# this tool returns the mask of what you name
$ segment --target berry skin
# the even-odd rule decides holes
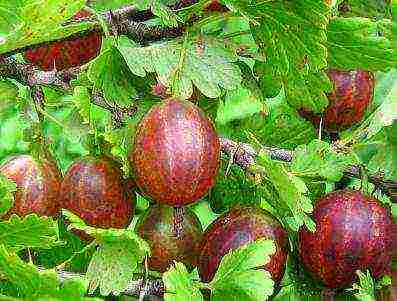
[[[0,172],[8,178],[17,183],[17,191],[14,198],[14,205],[6,214],[3,218],[7,218],[12,214],[16,214],[20,216],[24,216],[35,212],[38,216],[49,216],[56,217],[59,212],[59,204],[58,200],[61,181],[61,174],[54,160],[50,159],[36,159],[29,155],[20,155],[12,157],[0,167]]]
[[[264,211],[258,208],[236,206],[226,213],[217,218],[207,229],[204,233],[200,250],[200,254],[198,268],[201,280],[205,282],[210,282],[214,276],[223,256],[230,251],[235,250],[244,245],[252,242],[260,238],[265,238],[274,239],[276,243],[276,253],[272,255],[271,260],[264,268],[270,272],[274,281],[279,283],[283,277],[287,256],[287,250],[288,238],[286,232],[278,221]]]
[[[306,230],[301,230],[299,234],[300,242],[300,257],[302,262],[309,271],[327,287],[334,289],[346,286],[356,280],[355,270],[370,270],[373,277],[378,278],[387,270],[391,261],[393,248],[392,229],[393,222],[389,210],[381,206],[378,200],[363,195],[360,191],[344,190],[330,193],[318,201],[313,212],[313,217],[317,225],[316,232],[312,233]]]
[[[133,204],[134,200],[133,195],[128,192],[119,167],[114,161],[106,157],[98,157],[86,156],[74,162],[69,168],[62,183],[61,190],[61,207],[69,210],[84,220],[88,225],[103,228],[124,228],[128,226],[133,214],[134,209]]]
[[[51,42],[47,44],[32,48],[27,50],[24,54],[26,60],[38,66],[43,70],[63,70],[68,68],[81,66],[87,63],[98,55],[101,49],[102,39],[101,33],[97,32],[93,32],[88,34],[78,36],[74,36],[62,41]],[[77,20],[89,16],[89,12],[82,10],[72,18]]]
[[[175,209],[169,206],[157,204],[150,208],[148,212],[141,218],[136,228],[138,233],[150,244],[151,250],[151,256],[148,261],[149,269],[160,272],[165,272],[169,268],[173,261],[182,262],[190,268],[197,265],[199,246],[202,236],[202,228],[199,220],[192,210],[185,207]]]
[[[175,207],[179,207],[196,201],[203,197],[213,185],[215,181],[220,162],[220,142],[213,125],[201,109],[190,102],[173,99],[168,99],[159,104],[153,106],[140,123],[137,130],[133,149],[129,156],[135,173],[135,181],[142,193],[152,198],[159,203]]]
[[[311,121],[317,126],[320,124],[321,116],[323,116],[323,128],[330,133],[336,133],[349,128],[354,125],[360,122],[364,116],[367,108],[372,101],[374,92],[374,75],[370,72],[361,70],[351,71],[343,71],[334,69],[330,69],[327,73],[334,86],[334,90],[328,95],[329,105],[327,109],[321,114],[315,114],[312,112],[303,108],[299,112],[303,117]]]

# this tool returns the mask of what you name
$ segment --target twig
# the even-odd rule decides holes
[[[139,11],[133,6],[126,6],[115,10],[103,13],[102,16],[110,30],[111,34],[125,35],[130,37],[141,43],[147,43],[169,38],[174,38],[183,34],[185,30],[185,25],[181,25],[178,27],[167,27],[155,25],[151,26],[141,22],[155,17],[152,13]],[[87,35],[93,32],[103,32],[100,23],[94,16],[74,20],[70,20],[63,23],[65,25],[73,23],[86,22],[92,23],[93,28],[89,29],[85,29],[70,36],[59,39],[53,40],[51,42],[61,41],[71,39],[83,35]],[[37,47],[50,42],[48,41],[17,48],[2,54],[1,54],[4,58],[17,53],[23,52],[32,47]],[[191,5],[190,1],[184,1],[180,1],[187,4],[180,5],[177,9]],[[143,20],[142,21],[139,17],[140,15]]]
[[[130,106],[123,107],[113,102],[109,102],[103,95],[98,92],[94,91],[93,93],[92,91],[91,102],[94,104],[102,108],[107,110],[111,113],[112,117],[113,125],[117,128],[123,126],[125,118],[134,116],[138,109],[136,105],[134,104]]]
[[[28,63],[21,63],[10,57],[0,59],[0,76],[14,79],[22,83],[31,87],[36,86],[48,86],[59,89],[64,90],[70,90],[70,84],[69,82],[74,72],[75,74],[80,70],[76,69],[76,68],[61,72],[53,71],[43,71],[36,66],[32,64]]]
[[[243,143],[238,143],[226,138],[220,138],[222,152],[228,156],[233,156],[233,163],[238,165],[246,171],[250,173],[250,169],[253,164],[258,153],[251,145]],[[383,175],[379,174],[373,174],[368,177],[369,182],[373,183],[377,187],[384,193],[390,197],[393,202],[397,202],[397,183],[394,181],[384,179]],[[291,162],[294,157],[294,151],[273,147],[265,147],[263,150],[269,154],[272,159],[279,160],[285,162]],[[361,177],[363,167],[355,165],[349,167],[344,171],[344,175],[351,177],[360,179]]]
[[[40,119],[42,118],[42,114],[44,102],[44,95],[41,86],[47,86],[68,92],[71,92],[70,80],[77,74],[82,71],[84,67],[67,69],[62,71],[43,71],[34,65],[33,64],[17,62],[14,58],[9,57],[7,58],[0,59],[0,76],[14,79],[32,88],[32,97]],[[122,126],[126,117],[131,117],[137,112],[137,106],[135,105],[124,107],[120,106],[115,103],[110,103],[99,92],[94,92],[91,99],[92,103],[110,111],[112,115],[113,122],[116,127]]]

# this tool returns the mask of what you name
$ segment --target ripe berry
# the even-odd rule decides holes
[[[127,227],[133,215],[133,195],[128,193],[125,183],[118,165],[112,160],[106,157],[98,157],[86,156],[74,162],[69,168],[62,183],[60,196],[62,208],[70,210],[84,220],[88,225],[103,228],[123,228]]]
[[[150,244],[151,250],[151,256],[148,261],[150,269],[160,272],[164,272],[169,268],[173,261],[182,262],[190,268],[197,265],[199,245],[201,241],[202,233],[202,228],[199,220],[192,210],[185,207],[175,209],[165,205],[154,205],[140,220],[137,226],[138,233]]]
[[[348,190],[332,192],[318,201],[313,212],[313,217],[317,224],[316,232],[314,233],[304,230],[300,231],[300,257],[304,265],[315,277],[323,282],[326,287],[333,288],[340,288],[350,284],[356,279],[355,270],[370,270],[373,277],[377,278],[383,274],[391,262],[393,247],[392,231],[393,223],[389,210],[381,206],[378,200],[363,195],[360,191]]]
[[[133,165],[137,185],[144,194],[163,204],[178,207],[194,202],[204,196],[214,184],[220,161],[220,142],[212,124],[201,109],[190,102],[173,99],[168,99],[153,107],[141,121],[136,133],[134,147],[129,157]]]
[[[41,216],[51,216],[55,217],[59,211],[59,204],[58,199],[61,182],[61,174],[54,160],[41,158],[36,159],[29,155],[19,155],[8,159],[0,168],[0,172],[8,178],[17,183],[17,191],[15,195],[13,207],[6,213],[5,218],[7,218],[12,214],[16,214],[20,216],[24,216],[31,213],[35,213]]]
[[[365,114],[366,109],[372,101],[374,92],[374,75],[370,72],[361,70],[351,71],[345,71],[330,69],[327,73],[334,86],[334,90],[328,95],[329,104],[327,109],[322,114],[315,114],[309,110],[303,109],[300,110],[300,114],[307,119],[312,121],[315,125],[319,126],[322,115],[323,119],[323,126],[329,133],[336,133],[346,129],[356,124],[361,121]]]
[[[261,209],[252,207],[242,207],[238,206],[233,208],[228,212],[222,215],[211,224],[204,233],[200,250],[200,254],[198,268],[201,280],[205,282],[210,282],[214,276],[223,256],[229,252],[260,238],[267,238],[275,240],[276,246],[276,253],[272,255],[271,260],[264,268],[269,271],[276,282],[280,282],[284,273],[287,256],[287,249],[288,239],[287,234],[278,221]]]
[[[27,50],[24,54],[26,60],[38,66],[44,70],[61,70],[73,67],[82,66],[97,56],[100,52],[102,41],[102,35],[98,32],[94,32],[79,36],[74,36],[62,41],[51,42],[47,44],[32,48]],[[83,10],[74,15],[73,19],[77,20],[91,15],[88,11]]]

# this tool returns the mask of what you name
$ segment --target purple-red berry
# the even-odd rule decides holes
[[[0,172],[5,176],[16,183],[17,189],[14,199],[13,207],[6,213],[5,218],[9,217],[12,213],[20,216],[24,216],[31,213],[35,213],[41,216],[49,216],[56,217],[59,212],[59,200],[58,200],[62,177],[55,161],[51,158],[46,159],[44,158],[37,159],[29,155],[18,155],[7,160],[0,168]]]
[[[313,216],[317,225],[315,233],[305,230],[300,230],[300,258],[305,267],[328,288],[341,288],[350,284],[356,280],[356,270],[370,270],[372,276],[377,278],[387,271],[391,262],[393,249],[393,222],[390,210],[382,206],[378,200],[364,195],[359,191],[349,190],[343,190],[330,193],[316,203]]]
[[[190,102],[173,99],[168,99],[152,107],[139,124],[136,134],[133,149],[129,157],[134,169],[135,180],[142,193],[150,197],[159,203],[171,206],[178,207],[197,201],[205,195],[214,184],[220,162],[220,142],[213,125],[200,108]]]
[[[198,268],[201,280],[205,282],[210,282],[214,276],[218,268],[223,256],[229,252],[261,238],[266,238],[274,240],[276,245],[276,253],[271,256],[271,261],[262,267],[269,271],[272,276],[273,280],[279,283],[284,275],[286,261],[287,257],[288,239],[287,233],[276,219],[264,211],[258,208],[237,206],[219,217],[208,227],[204,233],[200,250],[200,254]]]
[[[372,102],[374,91],[374,75],[370,72],[361,70],[349,71],[343,71],[334,69],[330,69],[327,73],[334,87],[333,91],[328,95],[329,105],[323,113],[317,114],[303,108],[299,112],[302,116],[311,121],[318,127],[322,116],[323,119],[323,127],[327,132],[336,133],[349,128],[354,125],[360,122],[364,116],[367,108]]]
[[[199,246],[202,236],[202,228],[199,220],[193,211],[186,207],[175,209],[169,206],[157,204],[151,207],[146,214],[142,216],[136,228],[138,233],[148,242],[151,248],[151,256],[148,262],[150,269],[160,272],[165,272],[171,265],[174,261],[181,262],[190,268],[192,268],[197,265]]]

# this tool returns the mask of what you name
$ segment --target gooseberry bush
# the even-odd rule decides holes
[[[134,0],[0,0],[0,300],[257,300],[397,300],[397,1],[375,0]]]

